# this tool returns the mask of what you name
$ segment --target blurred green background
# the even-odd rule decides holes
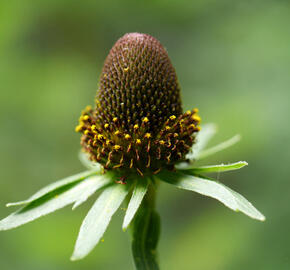
[[[212,145],[239,133],[243,138],[239,144],[206,160],[206,164],[244,160],[249,161],[249,166],[238,172],[230,172],[216,177],[248,198],[268,218],[265,223],[254,221],[243,215],[234,213],[217,202],[194,193],[178,190],[164,184],[160,188],[158,206],[162,219],[162,233],[159,247],[161,269],[176,270],[189,270],[290,269],[289,229],[290,225],[289,200],[290,183],[287,164],[290,160],[289,130],[290,68],[290,1],[245,0],[241,1],[215,0],[105,1],[27,1],[1,0],[0,7],[0,118],[1,123],[0,144],[1,183],[0,190],[0,212],[1,218],[9,214],[12,209],[5,209],[5,203],[26,198],[38,189],[51,182],[83,170],[77,156],[79,149],[79,135],[74,132],[80,112],[86,105],[93,103],[102,64],[109,50],[116,40],[127,32],[137,31],[151,34],[160,40],[167,49],[177,72],[181,86],[185,109],[198,107],[204,123],[215,122],[219,127],[219,133],[211,143]],[[129,236],[121,230],[122,209],[115,217],[104,238],[104,242],[98,245],[91,255],[82,261],[73,263],[69,261],[81,222],[95,198],[73,212],[68,207],[53,214],[14,230],[0,233],[0,266],[2,270],[49,269],[75,270],[108,269],[133,269],[130,248]]]

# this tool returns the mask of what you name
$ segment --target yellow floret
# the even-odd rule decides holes
[[[193,115],[192,118],[192,120],[199,122],[201,121],[201,120],[200,116],[196,115]]]
[[[113,148],[114,150],[118,150],[122,147],[119,145],[114,145]]]
[[[148,139],[151,138],[151,134],[150,133],[146,133],[144,137]]]
[[[131,139],[131,137],[128,133],[127,135],[126,133],[125,138],[127,140]]]
[[[77,125],[79,126],[76,126],[75,130],[76,132],[80,132],[81,131],[83,126],[81,125]]]
[[[150,120],[146,117],[142,120],[144,123],[148,123],[149,121]]]
[[[91,128],[92,131],[95,132],[96,132],[96,125],[92,125]]]
[[[136,142],[136,144],[140,145],[141,144],[141,140],[139,139],[137,139]]]

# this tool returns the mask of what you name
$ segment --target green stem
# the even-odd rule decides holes
[[[137,270],[158,270],[159,268],[157,260],[157,247],[160,231],[160,219],[158,214],[155,210],[156,188],[154,184],[150,183],[148,190],[136,215],[133,221],[132,228],[132,234],[133,238],[132,243],[132,251],[134,259],[135,266]]]

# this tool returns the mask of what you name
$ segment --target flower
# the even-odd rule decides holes
[[[156,252],[159,235],[160,219],[155,209],[156,191],[159,182],[166,182],[176,187],[196,192],[216,199],[234,211],[240,211],[252,218],[262,221],[266,218],[241,195],[206,175],[209,173],[222,172],[239,169],[247,165],[247,162],[243,161],[233,163],[198,167],[195,162],[233,145],[241,139],[238,135],[214,147],[204,150],[208,142],[216,132],[215,126],[211,124],[206,125],[199,131],[200,118],[196,109],[182,113],[180,91],[175,71],[163,46],[154,38],[146,34],[131,33],[124,36],[113,46],[105,62],[100,81],[100,85],[97,95],[95,108],[88,106],[82,113],[76,131],[81,133],[81,144],[84,152],[79,157],[88,170],[53,183],[42,189],[26,200],[7,204],[7,206],[22,206],[17,211],[0,221],[0,230],[12,229],[71,204],[74,209],[83,203],[98,190],[103,190],[82,223],[73,254],[72,260],[83,259],[99,243],[113,215],[124,201],[128,201],[123,226],[124,230],[128,228],[132,229],[132,251],[136,269],[159,269],[156,257]]]
[[[155,174],[164,168],[172,170],[177,162],[184,160],[186,155],[193,144],[196,135],[199,130],[200,118],[196,109],[182,113],[180,93],[180,88],[177,80],[177,76],[166,51],[159,41],[149,35],[136,33],[131,33],[125,35],[118,40],[111,50],[105,61],[101,75],[99,89],[97,93],[95,109],[89,106],[82,112],[76,131],[82,133],[81,143],[84,151],[88,152],[91,160],[100,163],[108,170],[114,169],[123,170],[125,174],[135,171],[142,176],[147,172]]]

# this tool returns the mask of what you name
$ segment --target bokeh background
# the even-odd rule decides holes
[[[207,164],[245,160],[249,161],[249,166],[238,172],[230,172],[216,177],[242,194],[267,216],[267,222],[261,223],[250,219],[243,215],[232,212],[214,200],[189,192],[178,190],[164,184],[160,188],[158,206],[162,219],[162,233],[159,247],[161,269],[174,270],[189,270],[290,269],[289,229],[290,225],[289,201],[290,185],[288,169],[290,158],[289,134],[290,68],[290,2],[285,0],[245,0],[241,1],[219,0],[204,0],[188,1],[184,0],[104,1],[67,1],[61,0],[39,1],[25,1],[3,0],[0,4],[0,168],[0,218],[9,214],[12,210],[4,208],[6,202],[24,199],[46,184],[84,169],[78,160],[79,135],[73,131],[82,108],[93,102],[103,61],[114,42],[125,33],[136,31],[148,33],[158,38],[166,47],[177,71],[182,90],[185,109],[199,107],[203,122],[213,122],[218,123],[219,133],[211,143],[212,145],[239,133],[243,138],[239,144],[208,159]],[[0,264],[2,270],[50,270],[133,269],[130,248],[129,236],[121,230],[122,209],[118,212],[104,237],[104,242],[98,245],[91,255],[82,261],[73,263],[69,261],[81,222],[95,198],[73,212],[68,207],[32,223],[14,230],[0,233]]]

